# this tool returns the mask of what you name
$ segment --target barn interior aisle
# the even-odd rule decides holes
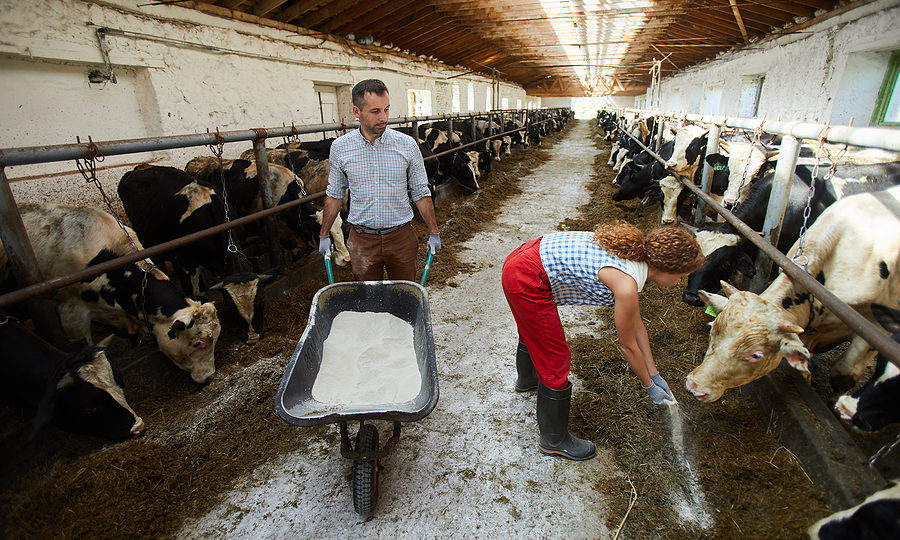
[[[219,506],[203,518],[185,524],[178,537],[304,537],[308,538],[469,537],[511,537],[525,532],[534,537],[610,538],[603,494],[593,491],[596,478],[623,476],[602,446],[596,459],[579,463],[542,456],[538,451],[534,392],[522,396],[513,392],[516,331],[500,287],[500,271],[506,254],[523,242],[553,230],[585,200],[597,150],[591,139],[591,121],[578,121],[554,147],[552,159],[521,180],[522,193],[497,210],[496,225],[468,240],[460,257],[476,267],[471,273],[454,276],[445,287],[428,286],[439,374],[440,398],[434,411],[421,421],[404,424],[399,444],[382,462],[375,517],[362,523],[350,504],[350,461],[339,456],[337,425],[329,426],[327,438],[310,438],[308,445],[260,468],[236,488]],[[380,422],[381,442],[390,435],[388,422]]]

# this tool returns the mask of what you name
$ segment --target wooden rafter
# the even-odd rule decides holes
[[[749,42],[747,31],[744,24],[740,11],[737,5],[736,0],[729,0],[733,13],[742,36],[745,43]]]

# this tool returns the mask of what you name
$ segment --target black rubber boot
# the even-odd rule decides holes
[[[521,340],[518,344],[516,358],[517,379],[515,385],[516,392],[527,392],[536,389],[538,384],[538,380],[534,366],[529,353],[525,344]]]
[[[537,400],[537,416],[540,435],[540,451],[546,454],[560,456],[573,460],[584,460],[593,458],[596,454],[596,449],[594,443],[574,437],[568,432],[568,424],[572,387],[570,382],[564,390],[557,390],[551,389],[539,382]]]

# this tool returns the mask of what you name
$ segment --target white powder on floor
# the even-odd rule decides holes
[[[343,311],[333,318],[331,330],[323,345],[322,363],[312,389],[312,398],[323,403],[353,405],[399,403],[411,400],[419,394],[422,383],[413,342],[413,328],[409,323],[389,313]]]

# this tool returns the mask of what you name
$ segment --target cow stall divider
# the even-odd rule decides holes
[[[324,197],[324,191],[276,206],[265,180],[269,175],[265,141],[273,137],[295,138],[299,135],[358,128],[358,122],[263,128],[121,140],[0,149],[0,240],[8,256],[11,272],[19,285],[18,289],[0,296],[0,308],[24,301],[37,328],[49,340],[64,344],[62,333],[52,302],[45,296],[49,292],[139,260],[152,257],[218,233],[263,219],[271,266],[279,266],[282,262],[274,215]],[[243,141],[252,141],[264,210],[237,219],[49,280],[41,279],[35,256],[6,175],[6,167],[81,159],[92,160],[98,157],[191,147],[208,147]],[[558,114],[563,108],[516,111],[528,120],[523,127],[501,132],[426,158],[433,159],[485,141],[528,129],[532,125],[549,121],[553,117],[531,122],[531,116],[536,113]],[[489,117],[490,112],[392,118],[387,123],[392,125],[449,120],[456,118],[471,119],[474,132],[474,120],[479,117]]]
[[[712,117],[694,114],[681,114],[635,109],[606,109],[618,113],[619,120],[626,114],[657,117],[659,126],[665,117],[710,126],[706,155],[718,152],[720,134],[724,128],[754,130],[757,136],[762,133],[781,135],[782,141],[762,234],[752,229],[709,195],[712,167],[705,159],[701,186],[694,185],[693,180],[670,172],[704,204],[721,216],[760,250],[755,276],[748,289],[758,293],[765,289],[773,261],[800,287],[807,290],[847,326],[895,365],[900,366],[900,346],[880,329],[834,295],[802,268],[776,248],[789,195],[791,178],[798,161],[802,139],[851,145],[900,151],[900,131],[880,128],[863,128],[728,117]],[[809,475],[836,508],[858,503],[868,494],[884,486],[884,479],[871,466],[881,451],[867,460],[830,409],[795,369],[785,367],[782,361],[782,368],[746,386],[764,417],[771,418],[778,413],[793,429],[782,430],[782,443],[803,461]],[[666,161],[619,125],[618,129],[664,166]],[[695,223],[703,224],[703,207],[698,205]],[[772,376],[776,373],[787,376],[787,383]]]

